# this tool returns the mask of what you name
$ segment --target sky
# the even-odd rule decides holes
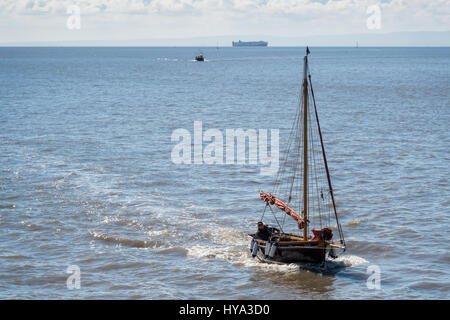
[[[319,35],[370,34],[412,31],[450,31],[450,0],[384,0],[380,1],[366,0],[0,0],[0,43],[34,41],[120,40],[141,39],[187,38],[235,35],[302,37]]]

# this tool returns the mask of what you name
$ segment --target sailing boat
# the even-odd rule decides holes
[[[263,213],[260,221],[264,221],[265,214],[270,211],[277,227],[270,228],[270,239],[263,240],[256,234],[250,234],[251,239],[250,250],[253,257],[257,257],[264,262],[304,262],[323,263],[328,257],[335,258],[337,250],[345,251],[345,242],[343,232],[338,218],[329,169],[327,162],[317,110],[315,98],[308,66],[309,47],[304,58],[303,79],[300,101],[291,131],[285,157],[281,163],[281,167],[276,178],[273,193],[260,192],[260,198],[265,204]],[[295,227],[295,231],[287,232],[288,226],[285,220],[286,216],[290,216],[296,223],[290,228]],[[333,240],[333,231],[337,232],[337,240]]]

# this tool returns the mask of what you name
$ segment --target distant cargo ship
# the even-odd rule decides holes
[[[245,42],[240,40],[236,42],[234,40],[232,43],[233,47],[249,46],[253,46],[264,47],[268,46],[268,42],[264,41],[253,41]]]

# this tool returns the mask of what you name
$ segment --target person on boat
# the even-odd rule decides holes
[[[279,232],[279,230],[275,228],[269,227],[266,225],[261,221],[259,222],[258,223],[258,230],[255,235],[255,238],[258,239],[264,240],[266,241],[270,239],[273,233]]]

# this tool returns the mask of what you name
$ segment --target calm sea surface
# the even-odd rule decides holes
[[[19,298],[244,299],[420,299],[450,298],[450,187],[450,48],[311,48],[310,67],[340,216],[349,249],[323,272],[297,265],[276,266],[258,263],[250,257],[246,234],[254,229],[263,209],[259,190],[272,190],[273,177],[260,175],[260,165],[176,165],[171,160],[171,134],[177,127],[193,132],[194,121],[202,121],[204,129],[280,129],[280,151],[286,143],[297,105],[304,48],[268,48],[203,48],[205,64],[192,61],[201,48],[0,48],[0,298]],[[66,286],[69,265],[78,265],[81,271],[81,289],[69,290]],[[366,285],[369,266],[379,266],[382,288],[371,290]]]

